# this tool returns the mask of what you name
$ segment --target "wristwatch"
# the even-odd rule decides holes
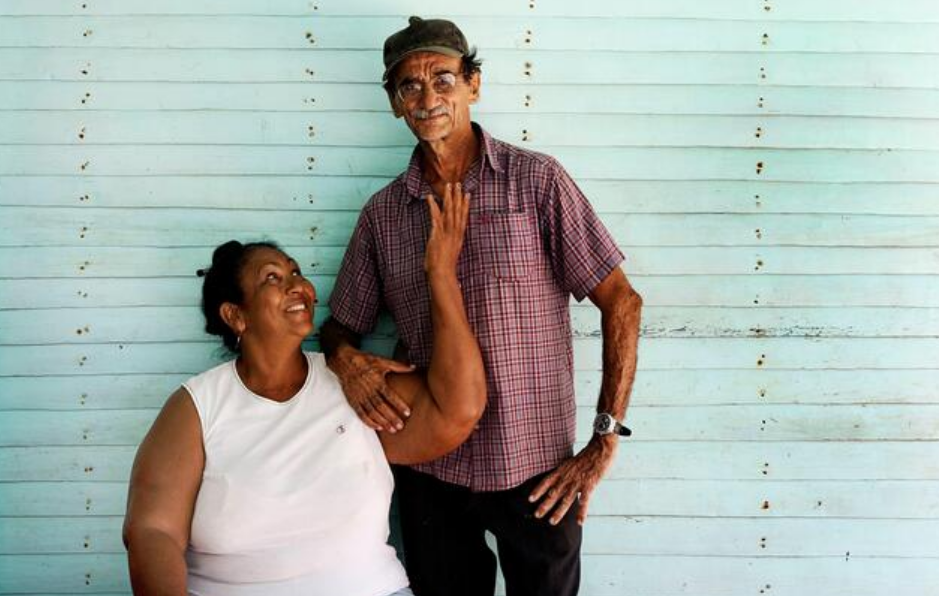
[[[595,416],[593,427],[595,434],[603,436],[611,434],[615,434],[626,437],[631,435],[631,430],[620,423],[609,413],[600,413]]]

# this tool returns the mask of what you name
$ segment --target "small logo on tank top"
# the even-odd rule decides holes
[[[342,435],[340,434],[344,434],[346,430],[344,425],[339,425],[336,429],[336,433]]]

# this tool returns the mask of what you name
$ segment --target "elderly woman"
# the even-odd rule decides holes
[[[301,274],[296,262],[272,244],[229,242],[217,248],[204,280],[203,303],[207,332],[219,335],[238,358],[186,381],[168,400],[139,449],[132,473],[124,533],[135,595],[267,596],[296,595],[379,596],[410,593],[405,572],[387,542],[389,505],[394,482],[387,464],[427,461],[451,451],[470,435],[486,404],[485,378],[479,349],[469,328],[455,271],[468,216],[468,199],[457,187],[446,192],[440,208],[430,196],[427,201],[431,224],[425,259],[435,337],[432,362],[424,373],[405,367],[388,377],[392,388],[408,402],[410,421],[400,432],[378,434],[363,424],[347,403],[337,377],[327,368],[322,354],[302,352],[301,343],[313,330],[314,287]]]

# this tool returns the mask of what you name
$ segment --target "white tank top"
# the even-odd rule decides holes
[[[307,353],[308,376],[299,393],[282,403],[253,394],[240,380],[233,361],[220,365],[183,383],[199,412],[206,458],[203,479],[196,501],[187,556],[189,594],[196,596],[382,596],[409,585],[393,548],[387,544],[389,533],[388,517],[393,479],[377,435],[360,421],[346,401],[337,377],[327,368],[322,354]]]

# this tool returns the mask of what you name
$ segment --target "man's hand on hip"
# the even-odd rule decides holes
[[[541,501],[535,513],[536,518],[542,518],[550,513],[549,522],[554,526],[561,521],[573,504],[579,500],[577,515],[577,522],[582,526],[586,518],[589,501],[592,493],[613,461],[618,443],[618,437],[611,435],[603,437],[594,436],[584,449],[573,457],[564,461],[538,484],[529,496],[529,502]]]
[[[328,361],[329,368],[339,377],[346,399],[364,423],[375,430],[383,430],[393,433],[404,427],[404,421],[410,414],[410,409],[405,401],[388,385],[386,377],[388,373],[407,373],[415,371],[413,366],[364,352],[348,346],[343,346]]]

